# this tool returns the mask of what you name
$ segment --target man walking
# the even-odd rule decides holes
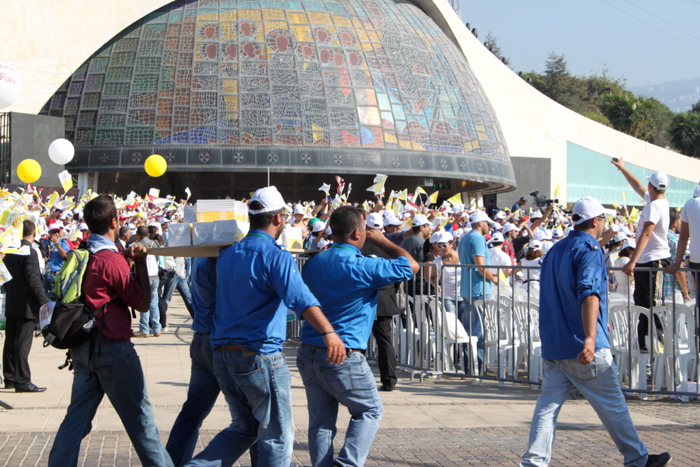
[[[23,223],[23,237],[21,241],[21,251],[17,254],[7,254],[3,261],[13,279],[4,284],[6,295],[6,334],[3,352],[3,372],[5,389],[15,388],[15,392],[44,392],[47,387],[38,387],[32,382],[28,358],[31,347],[35,320],[39,315],[39,308],[48,301],[43,287],[39,265],[39,259],[37,251],[32,248],[36,234],[36,227],[33,221],[26,219]]]
[[[319,300],[336,334],[341,338],[347,350],[345,362],[342,366],[326,359],[325,333],[304,322],[300,338],[302,343],[297,355],[297,365],[305,385],[309,415],[309,449],[313,467],[350,466],[364,466],[382,414],[382,407],[375,380],[364,355],[375,315],[379,291],[384,286],[409,279],[420,267],[407,251],[391,242],[377,229],[365,230],[361,209],[351,206],[342,206],[333,212],[330,219],[333,243],[331,247],[308,260],[303,272],[304,281]],[[343,447],[334,459],[333,444],[339,403],[347,406],[351,416]],[[365,257],[359,252],[366,240],[373,243],[392,259]]]
[[[83,215],[90,230],[89,245],[90,256],[83,282],[84,303],[92,310],[103,310],[95,316],[100,329],[97,336],[98,344],[88,341],[70,350],[74,371],[70,405],[56,435],[49,457],[48,467],[77,466],[81,441],[91,431],[91,422],[103,398],[106,394],[121,420],[143,466],[156,467],[173,467],[172,461],[161,442],[152,406],[147,395],[144,375],[139,358],[130,339],[132,335],[130,307],[142,312],[147,311],[150,303],[150,289],[146,264],[147,249],[140,245],[133,245],[126,250],[120,250],[117,246],[118,219],[116,205],[109,195],[101,195],[85,204]],[[127,263],[127,258],[134,260],[135,276]]]
[[[209,339],[214,352],[214,372],[229,405],[232,421],[230,426],[215,437],[206,448],[186,465],[197,466],[217,466],[226,461],[233,462],[257,441],[258,445],[258,466],[267,467],[289,466],[293,451],[294,430],[291,403],[291,376],[281,347],[286,337],[286,316],[288,307],[300,315],[323,335],[323,343],[327,350],[323,356],[333,363],[341,363],[346,355],[343,343],[323,314],[316,299],[302,280],[293,257],[276,243],[285,226],[284,211],[286,204],[276,188],[272,186],[257,190],[249,202],[250,231],[244,239],[221,251],[216,265],[216,310],[214,316],[214,330]]]
[[[549,466],[559,411],[573,389],[578,389],[593,407],[624,458],[624,466],[666,466],[671,460],[670,454],[650,455],[639,437],[630,417],[619,383],[617,369],[613,361],[608,340],[608,326],[606,297],[607,275],[604,258],[598,241],[605,227],[605,216],[615,212],[606,210],[595,198],[587,197],[578,201],[573,208],[574,230],[565,238],[553,246],[544,259],[541,275],[540,310],[539,326],[542,344],[543,370],[542,392],[538,399],[531,426],[528,451],[523,457],[522,466]]]

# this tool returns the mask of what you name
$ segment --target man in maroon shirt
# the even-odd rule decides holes
[[[136,244],[123,251],[116,242],[119,223],[115,204],[110,196],[102,195],[88,202],[84,209],[84,218],[90,230],[89,249],[91,254],[82,287],[84,302],[90,309],[97,310],[107,303],[104,310],[96,315],[101,332],[96,334],[94,345],[89,341],[69,351],[75,370],[70,404],[55,439],[49,458],[49,466],[77,466],[81,441],[90,431],[92,420],[105,393],[120,417],[143,466],[173,467],[172,462],[161,442],[152,407],[147,397],[144,377],[139,358],[130,340],[132,336],[130,306],[141,312],[148,311],[151,297],[146,264],[146,248]],[[134,272],[128,267],[127,257],[135,262]]]

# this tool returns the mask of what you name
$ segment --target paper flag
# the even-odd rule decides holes
[[[560,185],[557,185],[557,187],[555,189],[553,197],[556,198],[558,197],[560,188]]]
[[[407,200],[406,203],[406,210],[411,211],[419,211],[419,207],[416,204],[409,200]]]
[[[349,197],[352,190],[352,183],[349,183],[348,186],[347,193],[347,197]]]
[[[407,189],[404,189],[404,190],[397,193],[398,200],[399,199],[405,201],[406,201],[408,196]]]
[[[343,193],[345,186],[344,179],[338,176],[335,176],[336,182],[338,186],[337,187],[337,192],[339,195]]]
[[[58,177],[65,192],[66,192],[73,187],[73,183],[72,178],[70,174],[66,169],[58,174]]]
[[[371,211],[370,210],[370,207],[367,201],[368,200],[365,200],[362,205],[363,209],[367,212]]]
[[[384,186],[388,176],[381,174],[377,174],[374,179],[374,184],[365,191],[373,192],[377,195],[384,192]]]
[[[614,209],[618,209],[619,207],[620,206],[616,204],[618,203],[613,203],[615,202],[611,203]]]
[[[430,204],[436,204],[438,200],[439,191],[437,191],[429,195],[427,205],[430,206]]]
[[[448,202],[454,206],[458,205],[459,204],[463,204],[462,202],[461,193],[457,193],[457,194],[447,200]]]
[[[148,194],[148,196],[159,197],[160,191],[159,189],[154,188],[150,188]]]
[[[321,187],[317,190],[324,192],[328,197],[331,186],[329,184],[323,183]]]
[[[626,207],[626,196],[624,191],[622,191],[622,205]]]
[[[425,194],[426,196],[428,195],[427,193],[422,187],[418,186],[415,191],[416,194]]]
[[[188,201],[191,196],[191,194],[192,194],[190,189],[188,188],[190,187],[186,187],[185,192],[187,195],[186,200]]]
[[[50,197],[47,203],[47,207],[52,208],[58,199],[59,197],[59,195],[57,191],[54,191]]]
[[[394,202],[393,206],[393,210],[396,216],[398,216],[401,210],[401,202],[397,200],[397,201]]]

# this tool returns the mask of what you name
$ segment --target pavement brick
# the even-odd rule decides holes
[[[538,393],[525,385],[498,387],[497,382],[451,377],[412,379],[404,371],[394,392],[381,394],[384,407],[384,416],[366,465],[370,467],[495,465],[516,465],[527,446],[530,421]],[[49,452],[70,398],[71,373],[55,369],[63,362],[65,352],[42,347],[37,340],[29,357],[36,383],[50,389],[42,394],[18,394],[0,389],[0,398],[14,406],[14,410],[0,410],[0,466],[46,466]],[[177,294],[169,312],[169,325],[172,331],[160,337],[134,340],[146,374],[149,397],[152,401],[163,441],[167,440],[169,430],[185,399],[190,366],[188,345],[191,339],[190,320]],[[658,401],[629,399],[628,406],[641,437],[651,452],[671,451],[674,456],[673,466],[699,466],[697,447],[700,442],[700,402],[681,403],[664,398]],[[586,400],[568,400],[561,411],[552,462],[553,466],[598,466],[621,465],[622,458]],[[79,466],[141,466],[121,423],[106,397],[93,421],[93,431],[82,442]],[[306,400],[301,380],[295,365],[296,344],[290,341],[285,349],[292,374],[292,397],[296,431],[293,460],[300,466],[309,466]],[[221,396],[203,426],[195,453],[200,451],[230,420],[225,400]],[[336,450],[342,445],[348,418],[346,411],[340,410]],[[250,459],[246,453],[236,465],[249,467]]]

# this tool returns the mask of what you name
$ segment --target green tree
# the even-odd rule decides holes
[[[545,77],[543,81],[545,95],[558,102],[567,94],[569,94],[570,76],[567,63],[563,54],[559,55],[552,51],[548,56],[545,64],[546,68],[544,73]]]
[[[613,127],[617,130],[648,142],[652,142],[656,129],[656,124],[653,118],[652,110],[654,106],[650,100],[642,97],[636,97],[630,93],[625,92],[623,93],[609,93],[602,96],[600,105],[602,113],[608,118]]]
[[[693,104],[691,108],[691,112],[696,113],[700,113],[700,101],[696,102],[698,103]]]
[[[506,66],[510,66],[510,62],[509,58],[505,57],[503,54],[501,47],[497,44],[497,40],[495,36],[489,31],[486,38],[484,45],[491,53],[501,60]]]
[[[692,111],[678,114],[672,120],[669,130],[671,137],[671,143],[675,149],[686,155],[691,157],[700,158],[700,112]]]

